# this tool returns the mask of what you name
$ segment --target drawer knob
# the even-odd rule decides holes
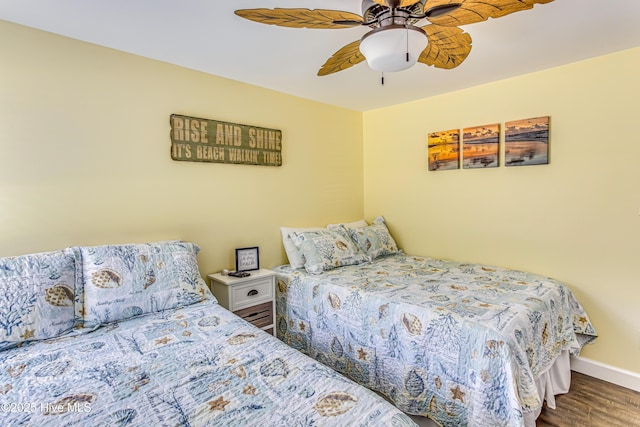
[[[258,295],[259,291],[255,289],[253,289],[248,292],[247,296],[253,296]]]

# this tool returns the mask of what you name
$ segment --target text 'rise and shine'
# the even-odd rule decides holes
[[[212,123],[215,127],[214,133],[210,134],[210,122],[206,120],[194,119],[173,116],[172,121],[172,155],[174,159],[192,159],[204,161],[275,165],[281,165],[281,131],[273,130],[223,123]]]

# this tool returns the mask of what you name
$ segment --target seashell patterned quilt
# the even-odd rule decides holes
[[[53,339],[27,342],[20,346],[0,351],[0,425],[5,426],[215,426],[387,426],[404,427],[415,426],[411,419],[379,396],[258,329],[218,305],[214,298],[188,306],[141,315],[105,325],[91,332],[60,336]],[[118,283],[117,276],[105,271],[97,274],[100,285],[111,286]],[[55,299],[65,301],[64,289]]]
[[[285,342],[364,385],[385,395],[399,408],[408,413],[427,416],[443,426],[524,426],[526,414],[537,413],[542,405],[534,381],[549,368],[563,350],[577,354],[583,345],[595,339],[596,333],[587,315],[568,287],[558,281],[539,275],[496,267],[427,258],[401,253],[380,258],[372,262],[342,267],[315,276],[302,269],[293,270],[288,265],[277,267],[277,335]]]

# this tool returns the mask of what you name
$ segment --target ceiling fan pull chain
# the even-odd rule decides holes
[[[409,30],[408,26],[405,25],[406,29],[406,62],[410,62],[409,53]]]

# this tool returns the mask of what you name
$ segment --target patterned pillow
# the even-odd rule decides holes
[[[351,239],[355,242],[360,250],[369,256],[371,260],[388,255],[398,253],[399,250],[395,241],[390,234],[383,217],[380,216],[374,220],[370,226],[359,228],[344,227]]]
[[[63,251],[55,251],[0,259],[0,350],[12,347],[22,342],[57,337],[74,328],[74,292],[75,274],[74,259],[72,255]]]
[[[172,241],[140,244],[111,245],[74,248],[77,264],[81,266],[80,285],[83,289],[82,313],[84,326],[90,328],[99,325],[147,313],[162,311],[192,304],[205,300],[211,295],[198,270],[196,255],[199,251],[199,246],[186,242]]]
[[[295,233],[299,233],[311,231],[319,231],[324,229],[324,228],[317,227],[299,228],[285,227],[281,227],[281,231],[284,248],[291,268],[296,269],[303,268],[305,261],[296,246],[291,237]]]
[[[319,274],[324,271],[333,269],[337,267],[362,263],[369,261],[369,258],[359,250],[347,236],[335,231],[326,229],[324,230],[304,232],[295,232],[290,235],[293,241],[300,251],[305,260],[304,268],[311,274]]]
[[[334,224],[330,224],[326,227],[311,227],[303,228],[281,227],[281,231],[283,244],[290,265],[292,269],[298,269],[304,267],[305,260],[293,241],[290,236],[295,232],[296,233],[325,230],[327,228],[332,229],[332,227],[338,227],[342,225],[352,227],[354,228],[367,226],[369,224],[363,219],[347,223]]]

